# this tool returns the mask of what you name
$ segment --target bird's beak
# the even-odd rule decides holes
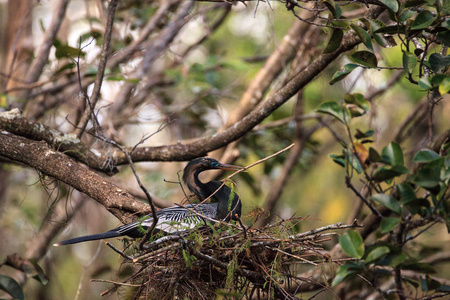
[[[221,164],[218,168],[222,170],[226,170],[237,171],[244,169],[244,167],[234,165],[226,164]]]

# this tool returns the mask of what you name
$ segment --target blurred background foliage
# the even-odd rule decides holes
[[[141,56],[107,71],[99,107],[99,121],[117,141],[128,146],[136,145],[144,134],[155,132],[162,122],[168,122],[168,126],[143,144],[150,146],[163,145],[213,134],[223,127],[242,95],[296,19],[281,3],[274,1],[267,3],[252,1],[233,5],[225,21],[203,42],[185,56],[180,55],[204,35],[225,10],[214,3],[195,3],[190,12],[192,16],[171,45],[170,50],[158,57],[152,68],[156,84],[148,91],[147,102],[114,103],[124,83],[140,83],[141,79],[136,71],[141,61]],[[52,219],[52,211],[58,201],[64,201],[69,208],[74,197],[86,202],[74,219],[55,240],[107,230],[119,224],[102,206],[84,197],[73,189],[29,169],[9,164],[2,164],[0,168],[8,173],[3,185],[8,187],[2,197],[0,212],[0,239],[5,242],[0,249],[0,257],[25,249],[29,240],[36,235],[45,220]],[[345,170],[333,162],[329,155],[342,153],[342,147],[325,127],[314,133],[308,141],[282,194],[275,214],[283,218],[301,216],[309,218],[299,224],[299,231],[338,222],[345,222],[359,199],[345,186]],[[97,241],[62,248],[50,248],[41,265],[51,281],[45,288],[37,281],[30,280],[24,289],[28,299],[95,299],[108,285],[104,283],[90,283],[91,278],[118,280],[131,272],[127,267],[120,268],[118,256]],[[57,82],[73,78],[77,71],[73,58],[78,57],[80,37],[83,47],[79,68],[86,77],[95,76],[103,34],[106,1],[70,1],[65,20],[51,53],[44,79]],[[321,103],[331,101],[342,102],[346,93],[364,93],[385,86],[390,77],[404,64],[401,46],[382,48],[375,45],[378,65],[395,69],[358,68],[343,80],[333,85],[328,84],[334,74],[351,61],[343,56],[330,66],[303,89],[303,114],[313,116],[301,123],[306,128],[316,123],[316,110]],[[414,85],[402,75],[394,86],[372,100],[368,113],[352,121],[351,130],[374,131],[371,146],[378,151],[390,143],[401,123],[427,95],[428,91]],[[244,166],[270,155],[292,143],[296,122],[292,120],[270,129],[272,123],[292,116],[296,100],[291,98],[238,143],[239,157],[235,163]],[[283,153],[234,178],[243,202],[244,214],[263,206],[273,183],[280,174],[287,153]],[[121,4],[115,18],[112,46],[113,51],[118,51],[134,41],[149,18],[155,14],[162,1],[126,1]],[[155,196],[173,202],[180,202],[184,195],[178,185],[166,181],[178,181],[177,173],[185,163],[144,162],[138,164],[138,172],[145,184]],[[64,132],[71,132],[73,128],[69,121],[74,120],[79,97],[76,86],[70,95],[36,119]],[[450,239],[444,224],[437,224],[409,245],[423,252],[439,249],[450,252]],[[32,4],[33,49],[40,44],[46,29],[50,26],[51,14],[57,2],[48,0]],[[412,158],[422,144],[426,125],[418,123],[409,139],[402,143],[407,164],[411,164]],[[449,129],[450,106],[447,93],[434,112],[434,133],[439,134]],[[138,191],[138,186],[128,166],[122,166],[113,181],[131,191]],[[447,263],[435,267],[442,278],[450,278],[450,269]],[[330,31],[324,27],[316,38],[322,41],[318,47],[324,48]],[[331,125],[341,136],[346,136],[346,128],[335,122]],[[9,103],[22,100],[11,93],[5,93]],[[6,1],[0,1],[0,10],[6,10]],[[93,147],[106,148],[99,142],[92,142]],[[352,53],[367,48],[360,44]],[[362,6],[344,8],[350,12]],[[200,10],[206,10],[203,14],[195,15]],[[363,215],[371,213],[366,207]],[[359,190],[363,185],[355,182]]]

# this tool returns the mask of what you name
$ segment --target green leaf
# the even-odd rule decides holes
[[[425,76],[421,78],[420,78],[419,82],[419,86],[425,90],[430,90],[434,87],[432,85],[429,77],[425,77]]]
[[[439,85],[438,89],[440,94],[443,96],[443,95],[448,93],[450,90],[450,77],[446,76]]]
[[[334,162],[343,167],[346,167],[347,164],[343,155],[330,154],[329,156],[332,158]]]
[[[344,150],[344,157],[345,157],[347,162],[356,170],[358,174],[361,174],[363,172],[363,168],[360,161],[353,152]]]
[[[426,10],[422,11],[416,16],[416,17],[414,21],[411,26],[411,29],[414,30],[423,29],[429,26],[433,23],[435,19],[433,15],[430,11]]]
[[[10,295],[15,299],[23,300],[24,296],[23,291],[20,285],[12,278],[8,276],[4,275],[0,275],[0,289],[4,291]]]
[[[406,204],[417,199],[417,197],[414,191],[410,185],[404,182],[402,182],[396,186],[397,190],[400,195],[400,199],[402,204]]]
[[[32,264],[34,268],[31,275],[27,274],[27,276],[33,275],[32,276],[33,278],[38,281],[43,285],[45,285],[47,284],[49,280],[42,269],[36,261],[32,259],[27,260]]]
[[[402,23],[406,21],[416,14],[416,11],[408,9],[404,9],[406,10],[403,10],[398,18],[398,21]]]
[[[354,135],[356,139],[360,139],[372,137],[374,134],[374,130],[369,130],[365,132],[360,131],[357,127],[356,131],[355,135]],[[345,97],[344,95],[344,99],[345,101]]]
[[[380,33],[376,33],[376,31],[385,26],[383,23],[377,20],[370,20],[369,23],[371,27],[372,35],[375,41],[381,46],[387,48],[392,47],[396,45],[396,43],[393,37],[391,36],[386,35],[386,36]]]
[[[328,114],[334,117],[344,124],[346,124],[350,121],[351,117],[349,110],[344,106],[338,103],[339,102],[325,102],[319,105],[319,107],[315,110],[318,112]]]
[[[361,108],[366,112],[370,110],[370,102],[365,99],[363,94],[357,93],[353,93],[355,94],[346,94],[344,95],[344,99],[345,103],[354,104]]]
[[[351,64],[347,64],[341,68],[341,70],[336,72],[333,76],[331,82],[330,80],[330,85],[331,85],[343,79],[352,72],[355,68],[359,67],[359,65],[350,63]]]
[[[336,273],[336,275],[334,279],[333,278],[332,286],[335,286],[343,281],[348,278],[354,277],[357,274],[362,270],[361,266],[360,266],[353,262],[349,262],[339,267]]]
[[[402,263],[408,259],[408,257],[405,253],[401,252],[402,253],[393,253],[389,254],[386,258],[389,266],[390,266],[394,267]]]
[[[378,29],[373,33],[390,34],[405,34],[407,30],[405,29],[407,29],[405,25],[393,25],[389,26],[386,26]]]
[[[388,146],[384,147],[381,154],[383,161],[393,166],[404,166],[404,162],[403,153],[401,148],[397,143],[393,142],[391,142]]]
[[[426,277],[421,277],[420,280],[422,288],[422,292],[423,290],[424,292],[433,290],[437,289],[441,287],[441,283],[437,281],[428,275],[424,276]]]
[[[407,173],[408,175],[409,171],[406,167],[400,166],[396,166],[388,167],[385,166],[381,167],[374,171],[373,178],[374,179],[379,182],[386,181],[402,175]]]
[[[79,53],[81,57],[85,57],[85,53],[76,48],[71,47],[67,45],[59,45],[61,46],[56,46],[55,57],[59,59],[66,57],[67,58],[71,58],[78,57]]]
[[[368,32],[359,26],[355,24],[351,24],[352,29],[355,30],[355,31],[360,38],[364,45],[371,51],[373,51],[373,47],[372,45],[371,38]]]
[[[357,231],[349,229],[346,233],[341,236],[339,242],[342,247],[344,251],[348,256],[360,259],[363,257],[364,253],[364,247],[363,240],[361,236]]]
[[[448,29],[444,31],[438,33],[436,37],[442,42],[445,46],[450,47],[450,28],[446,28]]]
[[[126,77],[124,75],[120,74],[115,74],[117,75],[110,75],[106,77],[106,81],[122,81],[126,80]]]
[[[440,54],[436,53],[434,53],[430,55],[429,60],[430,67],[433,71],[437,73],[438,72],[442,69],[450,65],[450,56],[444,56]]]
[[[414,157],[413,161],[419,163],[427,163],[438,158],[440,158],[439,154],[430,149],[426,149],[418,151]]]
[[[402,211],[402,209],[399,203],[399,201],[390,195],[380,193],[372,196],[371,195],[370,199],[380,204],[394,212],[400,215]]]
[[[397,12],[399,8],[399,4],[398,4],[397,0],[379,0],[379,2],[380,2],[392,11],[395,12]]]
[[[436,168],[425,167],[418,170],[412,180],[412,182],[422,187],[427,188],[433,188],[438,186],[441,181],[440,176],[440,169]]]
[[[367,256],[365,261],[367,262],[365,263],[369,263],[378,259],[391,251],[390,250],[387,246],[380,246],[371,251]]]
[[[353,61],[367,67],[374,68],[376,68],[378,62],[376,57],[372,52],[368,51],[359,51],[354,53],[350,56]]]
[[[380,224],[381,233],[384,234],[391,231],[399,225],[401,221],[401,218],[391,217],[383,217]]]
[[[402,59],[403,63],[403,67],[407,73],[412,73],[417,63],[417,61],[416,56],[412,53],[405,51],[403,51],[403,55]]]
[[[342,15],[342,10],[340,6],[333,1],[335,0],[326,0],[324,3],[327,7],[329,11],[330,11],[334,18],[339,19]]]
[[[338,49],[341,43],[343,36],[343,30],[341,29],[334,29],[330,36],[329,41],[328,39],[327,45],[323,51],[323,53],[331,53]]]
[[[369,158],[370,162],[379,162],[381,161],[381,157],[380,155],[374,148],[370,147],[369,150]]]

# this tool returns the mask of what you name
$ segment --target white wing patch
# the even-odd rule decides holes
[[[207,203],[209,204],[195,205],[190,204],[185,206],[186,208],[176,206],[163,209],[157,212],[158,222],[155,228],[167,233],[171,233],[188,230],[200,226],[205,225],[206,220],[202,218],[199,214],[203,215],[209,218],[215,218],[217,210],[217,203]],[[122,226],[116,229],[120,234],[137,227],[142,227],[145,229],[152,226],[153,223],[153,219],[151,215],[147,215],[143,220]],[[190,211],[190,209],[198,213],[198,214]]]

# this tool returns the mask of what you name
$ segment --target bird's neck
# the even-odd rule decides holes
[[[211,199],[211,202],[218,202],[217,213],[216,218],[220,220],[224,220],[228,221],[231,219],[235,219],[235,214],[240,216],[241,210],[241,203],[238,195],[231,190],[228,186],[224,185],[222,187],[222,182],[216,181],[210,181],[204,184],[198,177],[201,172],[193,172],[187,176],[185,182],[189,190],[195,194],[200,200],[203,200],[214,194]]]
[[[203,185],[207,185],[207,189],[210,191],[210,195],[217,190],[217,191],[212,198],[217,199],[218,203],[216,218],[220,220],[224,220],[228,221],[231,219],[236,219],[235,217],[236,213],[239,217],[241,213],[241,204],[239,196],[226,185],[222,186],[222,182],[216,181],[211,181]]]

